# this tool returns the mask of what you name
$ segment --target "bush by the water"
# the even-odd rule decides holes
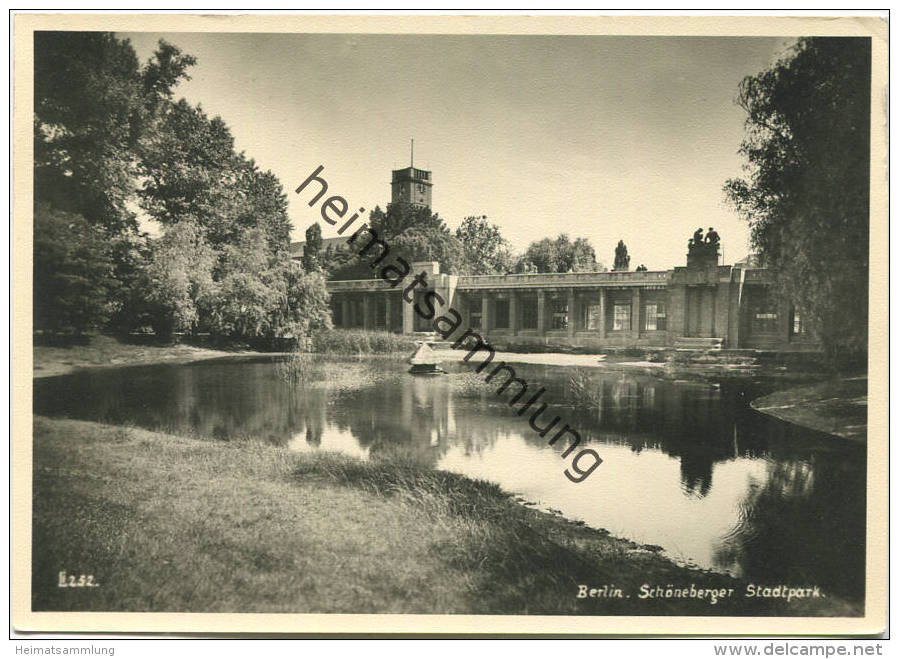
[[[330,329],[317,331],[312,335],[309,347],[310,352],[337,355],[379,354],[400,353],[411,353],[416,347],[415,342],[409,337],[384,331],[347,330],[342,329]]]
[[[486,381],[485,374],[470,373],[466,372],[450,375],[450,381],[454,392],[461,397],[472,398],[481,398],[487,394],[496,394],[498,387],[502,385],[502,381],[490,383]]]
[[[577,369],[569,378],[569,399],[574,406],[579,408],[590,409],[598,407],[601,401],[602,395],[602,390],[597,381],[592,379],[589,372],[582,369]]]

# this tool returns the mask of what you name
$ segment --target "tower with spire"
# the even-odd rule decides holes
[[[431,190],[432,186],[431,171],[414,168],[414,138],[410,144],[410,166],[406,168],[392,171],[391,204],[406,204],[417,207],[431,208]]]

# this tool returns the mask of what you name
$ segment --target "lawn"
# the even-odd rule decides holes
[[[679,567],[652,549],[522,506],[494,485],[392,459],[364,462],[334,454],[299,454],[253,441],[218,442],[87,422],[36,417],[34,430],[32,603],[34,610],[403,613],[462,613],[850,615],[858,612],[837,599],[799,600],[786,605],[776,600],[721,600],[716,606],[700,600],[641,600],[636,596],[642,583],[743,589],[738,580]],[[613,584],[632,597],[577,599],[578,586]],[[60,588],[59,572],[93,575],[96,587]]]

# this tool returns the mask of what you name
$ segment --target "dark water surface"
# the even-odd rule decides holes
[[[586,444],[598,452],[604,462],[583,483],[574,484],[562,474],[571,461],[560,457],[563,446],[553,447],[492,393],[477,390],[465,367],[443,377],[412,377],[399,360],[376,359],[317,362],[311,382],[296,386],[283,381],[273,360],[222,359],[183,365],[163,365],[87,371],[34,381],[34,409],[36,414],[119,423],[224,439],[252,436],[299,451],[333,450],[364,458],[397,449],[428,465],[496,482],[506,490],[622,537],[663,547],[670,557],[768,584],[817,585],[827,592],[854,599],[864,597],[865,448],[772,420],[749,409],[748,400],[762,392],[737,384],[699,384],[587,369],[597,401],[591,411],[577,411],[567,403],[569,377],[579,369],[516,364],[517,373],[535,386],[545,386],[550,407],[542,421],[557,416],[579,430]]]

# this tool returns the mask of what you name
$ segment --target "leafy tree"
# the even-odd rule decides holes
[[[770,68],[740,82],[738,104],[747,112],[746,132],[740,151],[746,158],[746,178],[729,180],[724,187],[728,198],[750,225],[752,244],[774,276],[776,294],[781,300],[794,304],[831,356],[858,354],[867,350],[868,284],[870,91],[871,48],[869,39],[839,38],[801,38],[789,54]]]
[[[215,297],[210,298],[205,315],[211,331],[220,336],[239,337],[274,336],[278,325],[276,311],[286,306],[287,292],[282,260],[273,257],[268,249],[264,232],[258,229],[252,229],[245,232],[236,244],[223,246],[217,270]]]
[[[605,267],[600,263],[596,261],[594,249],[586,239],[578,238],[573,241],[565,234],[560,234],[556,239],[546,238],[531,244],[526,251],[520,258],[516,268],[516,272],[526,272],[528,267],[540,273],[605,271]]]
[[[463,272],[465,261],[464,250],[459,240],[453,236],[449,229],[444,226],[439,227],[431,226],[410,228],[391,240],[391,249],[399,256],[407,260],[410,264],[414,261],[436,261],[440,263],[442,273],[457,274]]]
[[[429,209],[413,207],[407,204],[390,204],[386,212],[377,207],[370,214],[368,224],[390,248],[389,260],[400,256],[409,263],[416,261],[439,261],[443,273],[458,274],[464,272],[465,256],[461,242],[454,236],[439,215],[431,213]],[[366,231],[361,236],[361,246],[348,245],[348,249],[334,252],[327,261],[330,278],[339,280],[371,278],[377,273],[370,267],[371,255],[359,257],[358,252],[369,240],[369,235]]]
[[[36,204],[35,228],[52,213],[46,202],[59,211],[80,215],[83,221],[102,230],[107,243],[104,253],[111,259],[113,273],[97,291],[106,294],[106,310],[117,327],[133,325],[138,278],[147,247],[146,236],[138,235],[136,217],[132,209],[142,148],[156,131],[158,110],[171,96],[172,90],[195,60],[162,40],[152,59],[142,69],[129,42],[101,32],[39,32],[35,33],[34,122],[34,189]],[[55,236],[42,235],[34,244],[34,261],[43,263],[41,276],[45,279],[72,277],[65,263],[53,257],[61,247],[52,245],[52,240],[66,240],[63,234]],[[35,288],[36,306],[44,304],[40,290]],[[87,270],[80,275],[90,280],[96,273]],[[73,303],[57,300],[56,307]]]
[[[90,222],[99,224],[112,234],[136,227],[135,215],[127,207],[135,189],[136,166],[143,140],[151,134],[154,126],[153,111],[161,98],[167,98],[179,80],[186,77],[186,69],[196,61],[163,41],[153,58],[143,70],[130,43],[109,33],[40,31],[34,34],[34,164],[35,198],[52,204],[62,210],[80,213]]]
[[[81,334],[104,325],[112,310],[109,300],[109,291],[113,283],[113,262],[103,228],[89,222],[82,215],[58,210],[44,202],[37,205],[34,212],[33,310],[35,329],[68,334]]]
[[[429,208],[415,206],[404,203],[388,204],[387,210],[383,210],[376,206],[370,213],[368,224],[381,236],[386,239],[391,239],[410,229],[427,229],[431,228],[442,230],[446,229],[445,223],[436,213],[432,213]]]
[[[461,243],[465,262],[464,267],[465,273],[473,275],[504,274],[511,270],[512,260],[508,242],[502,236],[498,226],[489,223],[486,216],[470,216],[465,218],[455,233],[456,239]]]
[[[614,260],[613,271],[625,271],[629,270],[630,257],[628,254],[627,248],[623,240],[619,240],[615,250],[615,255]]]
[[[302,340],[307,339],[315,331],[332,328],[331,312],[325,277],[321,271],[304,272],[294,263],[288,262],[285,267],[286,291],[287,291],[286,304],[278,321],[278,334],[282,336],[291,336]]]
[[[233,138],[224,121],[217,117],[209,119],[200,107],[194,107],[182,99],[166,107],[154,137],[145,147],[141,165],[144,181],[140,194],[142,208],[163,225],[174,224],[187,215],[193,217],[206,232],[208,240],[214,245],[224,244],[236,237],[236,207],[247,171],[240,168],[241,164],[233,149]]]
[[[142,309],[156,334],[163,337],[171,337],[174,332],[189,332],[196,329],[200,321],[200,309],[210,304],[215,295],[215,286],[212,275],[216,260],[216,254],[206,243],[201,229],[192,221],[185,220],[165,228],[163,236],[151,242],[150,253],[140,279],[143,303]]]
[[[305,235],[306,239],[303,250],[303,269],[307,272],[312,272],[321,269],[322,263],[322,246],[321,227],[317,222],[307,228]]]

